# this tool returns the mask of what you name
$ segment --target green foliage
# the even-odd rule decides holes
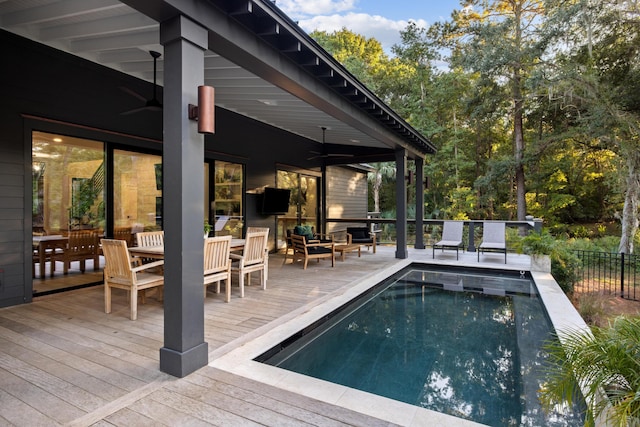
[[[532,232],[520,240],[518,249],[530,255],[548,255],[551,260],[551,273],[562,290],[567,294],[572,294],[575,284],[578,280],[581,267],[581,261],[575,254],[570,244],[568,244],[566,239],[557,239],[546,230],[540,233]]]
[[[624,210],[625,196],[633,198],[633,191],[625,192],[631,183],[638,182],[640,142],[640,78],[638,10],[636,3],[613,0],[564,2],[559,0],[541,1],[465,0],[450,20],[424,29],[411,22],[401,33],[401,42],[392,49],[395,58],[388,58],[378,42],[343,29],[332,33],[315,32],[311,35],[352,73],[419,131],[428,137],[439,151],[425,159],[425,172],[430,185],[425,194],[425,216],[429,218],[515,219],[519,214],[521,178],[525,176],[524,197],[527,213],[542,218],[555,233],[567,233],[572,237],[595,237],[611,234],[584,227],[566,225],[613,221],[633,215],[633,209]],[[372,210],[392,210],[395,205],[395,183],[393,177],[379,176],[370,188],[376,192],[369,205]],[[631,221],[627,221],[621,231],[631,240],[637,234]],[[522,158],[516,157],[516,142],[522,136]]]
[[[595,425],[595,419],[608,420],[610,425],[623,426],[636,426],[640,424],[640,346],[640,318],[629,318],[619,317],[609,328],[593,327],[591,333],[584,330],[572,330],[560,332],[559,339],[548,343],[545,348],[550,355],[547,366],[548,378],[542,389],[541,398],[549,409],[559,402],[573,403],[582,392],[588,404],[589,410],[587,419],[588,425]]]
[[[579,295],[576,299],[578,312],[587,324],[600,326],[599,324],[603,318],[606,318],[607,312],[604,306],[604,301],[600,294],[592,293],[585,293]]]
[[[522,248],[524,252],[528,254],[549,255],[549,256],[553,255],[558,251],[559,243],[548,231],[544,231],[540,233],[532,232],[530,233],[522,239]]]

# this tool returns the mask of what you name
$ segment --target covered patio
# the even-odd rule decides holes
[[[125,292],[114,294],[113,314],[104,314],[103,288],[99,286],[35,299],[31,304],[0,309],[0,424],[85,426],[92,425],[180,425],[191,423],[198,425],[402,425],[423,425],[426,410],[392,404],[381,414],[372,409],[369,413],[320,401],[207,366],[182,379],[158,371],[158,348],[162,345],[164,316],[162,305],[151,294],[144,305],[140,305],[138,321],[129,320]],[[401,263],[413,261],[488,268],[528,270],[529,256],[510,253],[506,267],[501,256],[488,257],[478,264],[475,253],[462,253],[458,262],[453,254],[445,254],[432,260],[429,252],[410,248],[407,261],[396,259],[394,247],[379,246],[376,255],[364,249],[361,258],[350,253],[332,269],[328,261],[312,262],[305,272],[300,265],[282,264],[282,255],[271,255],[268,288],[263,291],[255,282],[246,288],[246,298],[239,299],[237,285],[233,290],[231,303],[223,303],[223,295],[209,292],[204,302],[205,320],[205,340],[209,345],[208,360],[211,362],[281,324],[324,304],[331,299],[348,292],[357,284]],[[467,421],[454,419],[460,425],[468,425]],[[366,406],[367,396],[364,392],[361,400]]]
[[[30,303],[33,297],[34,232],[65,237],[69,232],[86,229],[108,238],[125,236],[129,241],[136,231],[165,231],[165,264],[164,345],[160,345],[160,370],[182,377],[206,364],[208,351],[203,328],[203,296],[191,284],[202,281],[202,220],[217,224],[223,217],[235,237],[243,237],[246,226],[270,228],[270,249],[278,249],[286,221],[264,207],[264,188],[288,185],[287,178],[296,178],[290,189],[297,194],[290,217],[294,223],[306,222],[324,233],[333,204],[340,216],[367,217],[366,172],[360,164],[379,161],[395,161],[399,177],[407,176],[407,161],[416,162],[416,184],[422,189],[424,157],[436,151],[432,144],[319,46],[271,1],[103,0],[93,2],[62,0],[27,2],[10,0],[0,3],[0,34],[7,60],[0,73],[2,95],[0,120],[5,131],[0,147],[0,199],[4,208],[0,214],[0,307]],[[407,180],[397,179],[397,259],[407,258]],[[215,106],[198,98],[201,86],[215,89]],[[416,216],[422,221],[423,193],[417,191]],[[199,127],[204,122],[215,123],[214,129]],[[199,116],[194,109],[216,113]],[[332,201],[331,192],[345,197]]]

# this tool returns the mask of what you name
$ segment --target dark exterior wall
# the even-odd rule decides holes
[[[145,96],[152,96],[152,85],[118,72],[30,41],[0,30],[0,44],[3,48],[3,65],[0,69],[0,177],[0,307],[31,301],[31,155],[30,130],[39,130],[93,139],[148,150],[161,150],[161,144],[153,142],[162,138],[162,114],[147,112],[129,115],[119,113],[140,106],[140,101],[119,88],[124,86]],[[306,160],[310,150],[320,151],[315,144],[305,139],[225,110],[216,109],[216,135],[207,138],[205,145],[207,158],[234,161],[245,165],[247,189],[275,185],[276,163],[282,163],[303,168],[318,167]],[[256,196],[248,195],[245,201],[246,225],[275,227],[275,218],[258,215]]]

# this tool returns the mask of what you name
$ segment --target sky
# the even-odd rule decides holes
[[[415,21],[419,26],[427,27],[435,22],[449,19],[452,11],[460,8],[459,0],[276,0],[276,5],[301,26],[308,33],[317,30],[332,32],[345,27],[351,31],[362,35],[368,38],[373,37],[381,43],[385,51],[389,55],[391,46],[400,42],[399,32],[407,26],[409,21]]]

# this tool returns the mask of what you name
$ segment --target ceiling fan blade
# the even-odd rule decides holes
[[[122,86],[120,86],[120,89],[130,95],[144,102],[148,101],[147,100],[147,99],[138,93],[126,87]]]
[[[143,111],[148,110],[148,108],[147,106],[143,106],[143,107],[136,108],[126,111],[120,113],[120,115],[128,115],[136,113]]]
[[[315,152],[310,152],[313,153],[317,154],[317,155],[307,158],[307,160],[312,160],[318,158],[326,158],[330,157],[339,158],[353,157],[353,154],[349,154],[347,153],[343,154],[335,153],[322,154]]]

